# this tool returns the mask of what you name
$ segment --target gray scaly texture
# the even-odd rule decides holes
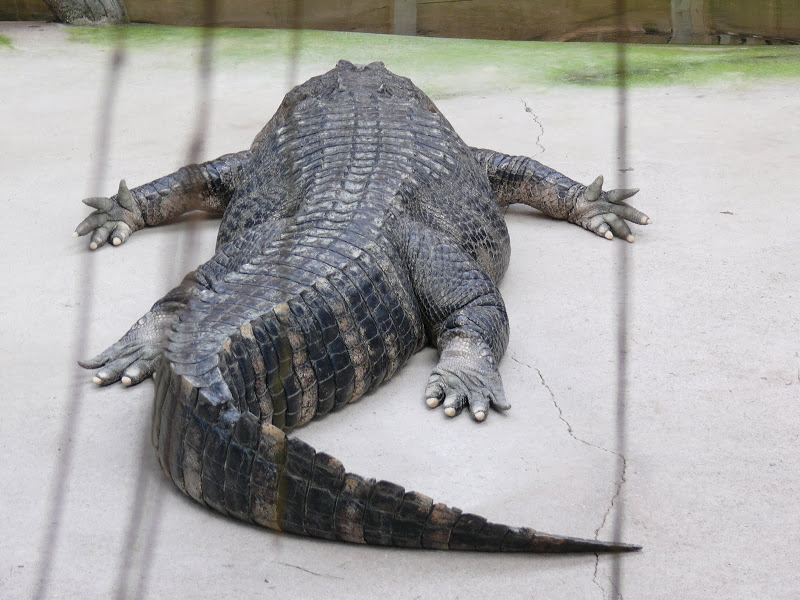
[[[278,530],[342,541],[417,548],[529,552],[628,551],[636,546],[570,538],[492,523],[391,483],[348,474],[339,461],[284,433],[316,417],[344,407],[388,379],[427,342],[436,346],[441,356],[424,392],[427,403],[453,417],[467,407],[477,421],[484,421],[490,408],[509,409],[497,367],[508,342],[508,319],[497,285],[509,262],[509,239],[500,207],[518,201],[607,237],[633,238],[624,219],[645,225],[650,219],[624,202],[636,190],[603,192],[600,179],[586,187],[531,159],[467,147],[424,92],[378,63],[360,67],[341,60],[336,68],[293,89],[248,150],[192,166],[130,191],[123,181],[116,196],[86,200],[96,210],[77,227],[76,235],[91,234],[91,248],[124,242],[132,232],[196,209],[222,214],[215,256],[191,273],[142,317],[118,343],[81,365],[97,369],[95,383],[133,385],[154,374],[156,387],[152,437],[162,468],[183,492],[220,512]]]

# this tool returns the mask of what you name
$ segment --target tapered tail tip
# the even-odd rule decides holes
[[[642,547],[638,545],[552,535],[524,528],[512,528],[504,541],[503,550],[510,551],[553,553],[623,553],[640,551]]]
[[[642,550],[642,546],[633,544],[618,543],[612,542],[595,541],[594,543],[601,545],[595,552],[618,553],[622,553],[637,552]]]
[[[642,547],[638,545],[596,540],[592,540],[577,538],[562,538],[554,537],[554,547],[551,551],[555,552],[576,553],[592,552],[597,553],[624,553],[641,551]]]

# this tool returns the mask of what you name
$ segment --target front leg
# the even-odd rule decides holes
[[[102,197],[90,198],[82,201],[96,210],[80,223],[73,234],[80,237],[93,231],[89,248],[95,250],[110,240],[115,246],[122,244],[134,232],[146,226],[156,226],[192,210],[201,210],[215,214],[221,214],[232,197],[237,185],[242,171],[250,160],[250,150],[224,155],[214,160],[199,164],[183,167],[174,173],[130,190],[123,179],[117,194],[108,198]]]
[[[444,234],[433,231],[417,223],[407,223],[405,228],[404,252],[429,339],[435,342],[440,353],[440,360],[430,377],[425,393],[428,406],[434,408],[442,404],[446,415],[454,417],[468,405],[475,419],[483,422],[492,406],[499,410],[507,410],[511,405],[506,401],[498,368],[498,364],[507,346],[509,329],[508,320],[503,301],[495,284],[472,257]]]
[[[625,220],[643,225],[652,223],[648,216],[627,204],[625,200],[637,193],[639,189],[621,189],[602,191],[603,176],[598,177],[591,185],[586,186],[528,157],[508,155],[490,150],[472,148],[474,157],[486,171],[496,200],[502,207],[514,203],[521,203],[531,206],[552,217],[569,221],[610,240],[616,235],[630,242],[635,238]]]

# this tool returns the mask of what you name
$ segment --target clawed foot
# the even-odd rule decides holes
[[[124,180],[122,180],[117,194],[109,198],[103,197],[96,197],[84,199],[84,203],[95,209],[90,215],[79,224],[73,235],[77,237],[93,232],[89,248],[94,250],[100,247],[110,240],[113,245],[117,246],[125,242],[131,233],[141,228],[144,224],[142,214]]]
[[[158,366],[166,339],[166,332],[176,318],[174,314],[165,311],[157,312],[151,310],[136,322],[120,340],[93,358],[79,362],[80,366],[89,369],[101,368],[96,372],[93,382],[98,385],[104,386],[120,381],[126,386],[136,385],[153,374]]]
[[[433,409],[442,403],[446,416],[455,417],[468,405],[476,421],[484,421],[491,406],[498,410],[507,410],[511,407],[505,397],[501,379],[494,359],[489,349],[466,340],[449,346],[442,353],[439,363],[430,376],[426,391],[426,404]]]
[[[568,220],[610,240],[616,236],[632,243],[635,238],[625,220],[642,225],[646,225],[652,222],[648,216],[627,204],[625,200],[636,194],[639,189],[618,189],[607,191],[602,191],[603,177],[599,176],[577,196],[575,207],[570,212]]]

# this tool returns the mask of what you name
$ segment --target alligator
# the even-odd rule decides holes
[[[391,378],[410,357],[429,343],[439,350],[439,361],[425,387],[425,403],[453,418],[467,408],[477,422],[485,421],[490,409],[509,409],[497,367],[509,340],[508,317],[497,285],[509,263],[510,247],[502,207],[519,202],[608,238],[634,239],[626,221],[646,225],[651,219],[625,202],[638,189],[602,191],[602,176],[585,186],[532,159],[467,146],[430,99],[407,78],[391,73],[380,61],[363,66],[340,60],[335,68],[292,89],[249,149],[190,166],[131,190],[123,179],[115,196],[84,199],[94,210],[76,229],[75,236],[91,234],[90,248],[123,244],[132,233],[196,210],[222,215],[214,256],[153,305],[118,342],[80,366],[97,370],[94,383],[136,385],[152,375],[156,385],[151,437],[162,469],[185,494],[221,513],[283,532],[349,542],[410,548],[516,552],[619,552],[637,550],[640,546],[557,535],[492,522],[391,483],[347,473],[340,461],[287,434],[318,416],[343,408]]]

